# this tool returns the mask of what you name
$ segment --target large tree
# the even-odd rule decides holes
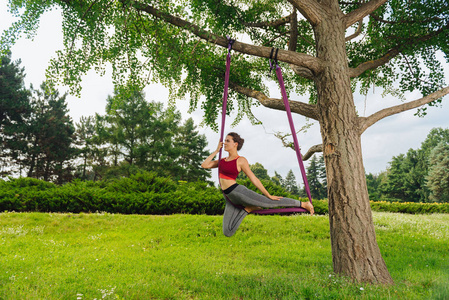
[[[251,116],[251,106],[261,104],[271,109],[284,110],[282,100],[268,97],[266,85],[267,75],[266,66],[272,47],[280,48],[278,58],[283,68],[289,90],[301,93],[311,92],[309,101],[291,101],[292,111],[317,121],[320,125],[322,144],[312,149],[322,149],[325,159],[328,187],[330,226],[334,271],[360,281],[392,283],[392,279],[381,256],[376,239],[369,202],[361,149],[361,135],[368,128],[385,117],[428,104],[434,104],[449,91],[449,87],[443,88],[444,78],[442,65],[435,55],[438,50],[449,56],[449,9],[447,0],[372,0],[368,1],[308,0],[203,1],[189,0],[99,0],[95,1],[39,0],[10,0],[11,11],[21,17],[2,38],[2,47],[8,46],[18,38],[21,32],[32,36],[43,12],[57,6],[63,10],[64,48],[51,63],[48,74],[51,79],[70,85],[76,93],[79,89],[82,75],[92,68],[101,68],[107,61],[113,65],[115,83],[122,86],[127,81],[144,85],[147,79],[162,82],[171,88],[172,97],[190,96],[192,106],[196,107],[200,95],[206,95],[206,100],[202,105],[207,123],[214,126],[222,94],[224,67],[224,48],[229,44],[226,35],[240,38],[233,45],[234,51],[240,54],[234,56],[230,85],[233,90],[229,109],[238,109],[238,119],[245,115]],[[420,90],[424,97],[381,110],[367,117],[359,117],[354,104],[353,89],[360,86],[364,93],[371,86],[379,86],[396,95],[409,91]]]
[[[314,155],[313,155],[310,162],[309,166],[307,168],[307,178],[312,198],[317,199],[322,199],[327,198],[327,190],[325,178],[324,161],[321,155],[319,159]]]
[[[430,200],[437,202],[449,202],[449,143],[442,141],[432,151],[429,158],[430,166],[428,176],[427,175],[428,186],[431,191]]]
[[[66,98],[66,94],[61,96],[57,91],[50,92],[43,83],[40,90],[32,90],[31,113],[26,120],[26,125],[23,135],[23,140],[25,145],[17,155],[16,161],[27,168],[27,176],[42,179],[48,181],[52,180],[61,183],[65,182],[71,179],[72,168],[70,161],[77,152],[73,146],[75,129],[72,121],[68,113]]]
[[[3,58],[0,54],[0,173],[2,176],[11,174],[13,170],[12,165],[14,156],[16,155],[17,150],[23,148],[23,144],[20,137],[23,131],[25,125],[24,118],[30,114],[30,92],[25,88],[24,79],[25,77],[24,68],[20,67],[20,60],[13,62],[11,59],[11,52],[8,51]]]
[[[93,168],[95,157],[95,132],[95,118],[92,116],[84,117],[84,116],[80,118],[80,122],[76,124],[76,144],[78,152],[78,162],[76,170],[75,176],[84,179],[95,179]]]
[[[180,166],[175,163],[182,151],[176,147],[175,137],[179,131],[180,113],[170,108],[165,110],[161,102],[146,102],[144,93],[140,90],[119,88],[115,91],[113,96],[107,98],[106,114],[103,116],[96,114],[97,123],[96,130],[98,145],[107,145],[112,167],[117,167],[119,171],[135,167],[157,172],[162,175],[176,177]]]
[[[145,100],[145,94],[141,91],[132,91],[129,93],[126,91],[119,91],[116,89],[113,96],[108,96],[107,101],[105,118],[107,125],[106,129],[109,134],[108,139],[111,144],[118,144],[119,153],[130,166],[135,165],[140,147],[141,147],[151,133],[148,122],[151,114],[150,107]]]
[[[207,140],[205,135],[199,134],[192,118],[190,118],[185,121],[183,125],[179,127],[175,135],[174,140],[175,147],[179,152],[179,156],[175,163],[179,168],[177,171],[175,178],[186,181],[197,181],[199,180],[206,181],[211,177],[210,170],[207,170],[200,167],[202,163],[209,154],[205,149],[207,145]]]

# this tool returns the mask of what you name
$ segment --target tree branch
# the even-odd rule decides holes
[[[307,79],[314,80],[315,78],[314,74],[308,69],[303,67],[296,66],[292,64],[290,64],[290,68],[299,76],[303,77]]]
[[[389,0],[372,0],[360,6],[359,8],[352,11],[345,16],[346,29],[352,25],[358,21],[361,20],[373,12],[388,1]]]
[[[285,107],[282,99],[276,99],[267,97],[264,93],[245,87],[243,87],[235,83],[230,82],[230,87],[235,91],[250,97],[254,98],[260,102],[264,106],[269,108],[278,110],[285,111]],[[313,105],[297,101],[291,101],[290,99],[289,104],[290,102],[291,111],[309,118],[316,120],[318,120],[318,116],[317,111],[315,105]]]
[[[323,149],[322,144],[317,144],[319,145],[315,145],[310,148],[305,155],[301,155],[303,161],[306,161],[316,153],[319,152],[323,152]],[[290,149],[295,150],[295,147],[293,143],[286,140],[287,137],[292,135],[290,134],[286,134],[276,133],[275,136],[280,139],[284,147],[288,148],[292,148]]]
[[[396,114],[427,104],[448,94],[449,94],[449,86],[442,89],[424,97],[410,102],[388,108],[379,111],[375,113],[368,117],[359,117],[360,123],[360,135],[368,128],[380,120],[389,116]]]
[[[358,22],[358,26],[355,32],[351,35],[345,38],[345,40],[346,42],[351,40],[355,38],[360,35],[360,34],[362,31],[363,20],[361,20]]]
[[[305,161],[309,159],[314,154],[318,152],[323,152],[323,145],[321,144],[317,144],[319,145],[315,145],[310,148],[305,155],[302,156],[303,161]]]
[[[251,27],[256,27],[260,28],[267,27],[275,27],[283,25],[290,22],[291,15],[289,16],[287,16],[274,21],[258,22],[251,23],[247,22],[244,23],[244,25]]]
[[[324,15],[326,14],[325,9],[318,1],[312,0],[288,0],[294,7],[298,9],[301,14],[313,25],[314,25],[318,24]]]
[[[162,12],[149,5],[135,1],[131,3],[135,9],[145,12],[163,20],[173,25],[184,29],[199,37],[217,45],[228,48],[228,41],[226,37],[220,36],[203,29],[196,25],[180,18],[169,14],[165,12]],[[320,73],[323,69],[324,62],[320,59],[306,54],[287,51],[280,49],[278,53],[278,60],[306,68],[315,74]],[[254,56],[269,58],[271,53],[271,47],[256,46],[236,41],[233,45],[233,50],[246,54]]]
[[[290,36],[289,40],[288,49],[290,51],[296,52],[297,45],[298,39],[298,25],[296,9],[297,8],[293,7],[293,11],[289,18],[290,20]]]
[[[442,33],[449,28],[449,23],[444,26],[426,35],[417,37],[411,37],[407,39],[399,38],[397,39],[401,42],[396,45],[396,46],[392,48],[383,56],[377,60],[365,62],[361,64],[355,68],[350,69],[349,74],[351,78],[357,77],[364,72],[371,69],[374,69],[380,66],[384,65],[399,54],[400,54],[402,48],[406,46],[413,45],[411,46],[417,45],[421,42],[427,41],[437,36]]]
[[[419,23],[422,24],[430,23],[432,21],[441,21],[442,19],[438,17],[433,17],[425,19],[419,20],[406,20],[402,19],[402,20],[393,21],[385,20],[381,18],[374,14],[369,15],[376,21],[381,23],[390,24],[405,24],[403,25]],[[438,11],[437,13],[443,13],[439,11]]]
[[[388,51],[385,55],[378,59],[365,62],[359,65],[355,68],[351,68],[349,72],[350,77],[353,78],[358,76],[368,70],[375,69],[387,63],[392,59],[398,55],[400,53],[397,47]]]

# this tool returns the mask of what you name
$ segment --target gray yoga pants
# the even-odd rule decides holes
[[[282,198],[278,201],[274,201],[247,188],[241,185],[235,185],[224,191],[225,193],[226,204],[223,219],[223,234],[228,237],[234,235],[243,220],[248,214],[244,209],[244,207],[252,206],[256,206],[264,208],[287,207],[301,207],[301,201],[288,198]],[[232,201],[232,204],[228,201]]]

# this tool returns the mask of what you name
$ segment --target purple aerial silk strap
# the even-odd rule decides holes
[[[226,116],[226,112],[228,96],[229,79],[230,73],[231,51],[234,40],[233,40],[228,37],[228,52],[226,60],[225,82],[224,86],[224,90],[222,104],[222,116],[221,125],[220,138],[219,142],[222,142],[224,138],[224,133]],[[223,195],[227,201],[235,207],[244,208],[243,206],[237,205],[233,203],[232,202],[227,196],[224,192]],[[220,163],[222,156],[222,148],[220,148],[218,162]],[[219,177],[219,183],[221,188],[221,186],[220,179]],[[219,172],[219,167],[218,169],[218,174]]]
[[[218,141],[222,142],[224,138],[224,134],[226,115],[226,111],[228,95],[229,79],[230,71],[231,53],[232,45],[234,41],[233,39],[228,38],[228,52],[226,62],[225,82],[224,89],[222,105],[222,118],[221,125],[220,140]],[[220,162],[222,155],[222,149],[220,149],[219,154],[219,162]]]
[[[229,79],[230,71],[231,53],[232,45],[234,41],[228,38],[228,52],[226,62],[225,82],[224,89],[222,105],[222,116],[220,138],[220,142],[223,141],[224,135],[225,124],[226,116],[226,110],[228,97]],[[295,145],[300,163],[301,170],[305,184],[307,193],[311,203],[310,190],[305,175],[304,168],[299,150],[296,134],[291,116],[290,108],[286,94],[281,72],[279,66],[277,66],[276,73],[277,73],[279,68],[281,89],[283,92],[284,103],[286,103],[286,109],[289,116],[289,120],[292,131],[294,137]],[[291,208],[279,208],[269,209],[255,210],[251,212],[254,214],[269,214],[284,213],[303,212],[307,212],[307,210],[303,208],[293,207]],[[223,194],[226,200],[235,207],[244,208],[243,206],[234,204],[223,192]],[[222,153],[222,149],[220,149],[219,154],[219,162],[221,161]],[[270,64],[271,66],[271,59]]]
[[[300,168],[306,193],[311,204],[312,200],[310,189],[306,175],[306,173],[301,154],[298,139],[297,141],[297,136],[291,112],[290,106],[285,87],[281,69],[277,62],[277,55],[278,49],[276,49],[276,53],[274,58],[275,64],[276,73],[280,87],[282,96],[286,111],[291,131],[294,143],[295,150]],[[273,65],[270,57],[270,68],[273,69]],[[271,56],[273,54],[273,48]]]

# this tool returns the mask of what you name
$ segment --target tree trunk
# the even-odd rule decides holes
[[[27,177],[33,177],[34,167],[35,169],[36,154],[32,154],[32,158],[30,164],[30,168],[27,174]]]
[[[327,175],[331,240],[334,272],[351,277],[356,281],[378,283],[393,284],[392,279],[383,260],[377,243],[367,189],[361,149],[361,136],[350,84],[349,72],[345,47],[345,28],[342,19],[339,8],[335,9],[330,8],[327,13],[335,15],[329,18],[324,18],[314,28],[317,45],[317,56],[327,62],[325,69],[316,79],[320,124]],[[333,5],[338,5],[337,1],[325,1]]]

